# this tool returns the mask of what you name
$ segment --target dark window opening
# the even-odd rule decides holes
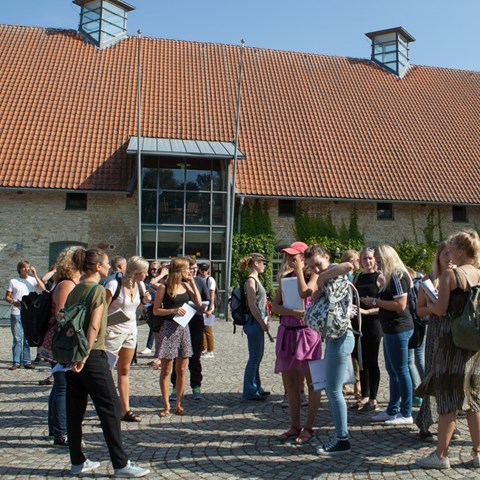
[[[389,220],[393,219],[393,204],[389,203],[377,203],[377,219],[380,220]]]
[[[83,193],[66,193],[66,205],[65,210],[87,210],[87,194]]]
[[[467,222],[467,211],[466,206],[461,206],[456,205],[452,206],[452,216],[453,222]]]
[[[294,200],[278,200],[278,216],[283,217],[291,217],[295,216],[296,212],[296,201]]]

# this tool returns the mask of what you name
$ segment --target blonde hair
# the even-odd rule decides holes
[[[407,281],[410,289],[413,285],[413,283],[410,275],[406,267],[398,255],[395,249],[389,245],[382,245],[376,248],[376,256],[380,257],[382,264],[382,270],[385,281],[383,285],[380,289],[380,291],[384,291],[387,287],[394,273],[397,274],[400,279],[404,277]]]
[[[480,239],[478,234],[475,230],[471,229],[466,229],[455,234],[449,237],[447,241],[448,246],[454,249],[461,250],[465,252],[466,256],[474,261],[474,265],[476,268],[480,268]]]
[[[434,262],[433,263],[431,277],[432,277],[432,281],[436,287],[441,273],[440,258],[440,256],[444,249],[448,248],[448,244],[447,241],[443,241],[438,244],[435,254]]]
[[[178,288],[182,282],[183,276],[182,274],[184,270],[188,270],[190,265],[188,259],[184,257],[176,257],[171,260],[169,268],[169,275],[166,282],[166,289],[170,296],[175,297],[177,293]]]
[[[73,254],[79,248],[76,246],[71,246],[64,249],[59,253],[55,262],[54,267],[56,271],[53,277],[53,281],[57,284],[64,280],[68,279],[72,279],[78,271],[77,265],[75,263],[73,259]]]
[[[148,271],[149,265],[148,261],[143,258],[144,257],[138,256],[133,256],[128,259],[125,273],[124,278],[129,279],[140,273]]]
[[[344,252],[341,257],[341,262],[348,262],[353,263],[356,259],[360,260],[360,255],[358,251],[351,249],[349,249]]]

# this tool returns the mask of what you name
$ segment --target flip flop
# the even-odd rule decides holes
[[[170,416],[170,412],[168,411],[162,410],[164,411],[162,411],[158,413],[159,417],[164,418],[166,418]]]
[[[294,437],[298,437],[299,436],[301,432],[301,428],[291,426],[290,429],[283,433],[275,437],[276,439],[280,441],[284,441],[290,439]]]
[[[310,443],[313,439],[313,429],[305,427],[304,426],[300,434],[295,440],[294,443],[297,445],[302,445]]]

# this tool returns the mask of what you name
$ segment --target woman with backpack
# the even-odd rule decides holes
[[[122,408],[121,415],[121,420],[127,422],[141,422],[141,417],[133,413],[129,403],[130,383],[129,374],[130,368],[137,344],[137,311],[150,301],[150,295],[147,291],[143,282],[147,275],[148,263],[143,257],[135,256],[128,259],[124,276],[112,280],[105,285],[108,310],[109,314],[120,311],[125,315],[125,321],[107,327],[106,336],[106,349],[119,356],[116,367],[118,378],[118,389]]]
[[[52,317],[42,345],[42,357],[52,360],[51,366],[55,366],[55,360],[52,356],[52,343],[53,337],[57,329],[57,322],[56,315],[58,311],[64,307],[67,298],[69,294],[79,282],[80,278],[80,273],[73,261],[73,254],[78,247],[68,247],[61,251],[56,260],[55,265],[56,270],[53,277],[55,283],[55,287],[51,294],[52,300]],[[68,447],[66,399],[67,395],[66,388],[66,377],[64,371],[57,371],[53,373],[54,382],[50,393],[48,405],[48,418],[49,434],[53,435],[54,439],[54,446],[63,447]]]
[[[149,473],[149,469],[144,469],[129,460],[122,444],[121,423],[120,417],[121,407],[109,365],[105,347],[105,336],[107,325],[107,314],[106,293],[104,287],[97,284],[101,279],[108,276],[109,264],[107,255],[101,250],[95,248],[87,250],[77,247],[72,257],[75,268],[83,273],[82,281],[71,291],[66,300],[65,309],[82,302],[86,302],[87,314],[84,328],[89,345],[88,353],[82,360],[74,362],[71,366],[71,370],[66,373],[67,385],[67,427],[71,464],[70,474],[78,475],[97,469],[101,463],[87,459],[82,450],[82,424],[87,406],[88,396],[90,396],[97,411],[116,477],[142,477]]]
[[[376,248],[375,255],[376,260],[380,262],[385,284],[380,288],[378,297],[370,296],[361,298],[362,303],[369,308],[379,307],[379,317],[383,333],[383,344],[385,364],[389,377],[389,402],[386,410],[372,417],[373,422],[383,422],[387,425],[407,425],[413,423],[412,412],[412,382],[408,366],[408,344],[414,328],[413,320],[408,307],[408,293],[413,284],[407,269],[394,249],[388,245],[382,245]]]
[[[452,327],[453,320],[461,315],[468,300],[471,287],[480,284],[480,238],[475,230],[465,230],[450,237],[447,242],[452,263],[458,266],[453,269],[447,269],[441,274],[438,284],[438,300],[434,303],[427,301],[427,308],[438,317],[437,334],[434,345],[432,369],[428,372],[419,390],[420,394],[424,393],[435,396],[439,417],[437,447],[430,455],[415,461],[417,465],[423,468],[450,469],[449,446],[455,427],[457,411],[466,411],[468,425],[472,441],[472,451],[473,467],[480,468],[480,352],[457,347],[453,340]]]
[[[159,357],[161,362],[160,387],[165,409],[158,414],[161,418],[170,416],[170,402],[169,398],[170,378],[173,363],[175,359],[176,379],[175,389],[176,393],[176,406],[175,410],[178,415],[185,415],[182,403],[185,386],[187,361],[193,354],[190,331],[188,324],[184,327],[174,320],[175,315],[184,316],[187,311],[182,307],[191,300],[198,307],[202,306],[200,294],[196,286],[193,275],[190,269],[189,259],[177,257],[171,260],[167,281],[158,285],[153,307],[153,314],[164,319],[159,335],[160,344]]]
[[[304,253],[306,264],[314,273],[318,274],[317,284],[318,292],[314,294],[314,300],[305,313],[304,318],[307,324],[318,331],[323,331],[326,347],[324,359],[326,375],[326,383],[325,390],[330,403],[330,408],[335,429],[335,435],[331,441],[317,447],[317,454],[325,456],[348,454],[351,450],[347,419],[347,405],[342,390],[345,372],[353,350],[355,341],[351,326],[352,296],[347,275],[352,272],[354,267],[351,263],[347,262],[336,265],[330,263],[328,253],[319,245],[312,245]],[[334,297],[338,300],[335,319],[325,328],[327,324],[327,316],[320,316],[321,311],[327,313],[324,309]]]
[[[239,260],[239,269],[241,272],[248,271],[248,275],[245,281],[244,286],[246,294],[246,300],[249,313],[247,321],[243,328],[247,336],[249,357],[245,368],[243,388],[243,399],[251,401],[265,401],[270,392],[265,391],[262,387],[259,372],[260,364],[263,358],[264,350],[264,334],[268,332],[269,328],[267,312],[267,297],[266,292],[259,279],[259,274],[263,273],[267,264],[266,258],[261,253],[253,253]]]
[[[294,439],[295,444],[304,444],[310,442],[313,437],[313,425],[321,399],[321,392],[314,392],[309,367],[309,361],[320,359],[322,352],[320,335],[302,322],[305,309],[311,302],[311,295],[316,289],[316,283],[318,276],[305,267],[303,253],[309,246],[302,242],[296,242],[281,251],[285,256],[285,261],[282,269],[279,274],[279,286],[273,301],[272,310],[280,316],[280,325],[277,332],[275,373],[282,373],[284,383],[288,400],[291,422],[290,429],[275,438],[281,441]],[[293,308],[294,305],[288,306],[288,299],[284,302],[285,292],[282,293],[282,282],[285,288],[290,279],[295,279],[295,286],[299,296],[303,303],[302,308]],[[300,416],[301,396],[305,377],[308,385],[308,407],[306,421],[302,429]]]

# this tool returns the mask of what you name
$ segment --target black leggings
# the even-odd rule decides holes
[[[375,400],[378,392],[380,380],[380,370],[378,362],[380,343],[381,343],[382,335],[378,330],[370,331],[365,329],[361,338],[363,363],[363,370],[360,371],[361,393],[363,398],[369,397],[370,400]]]

